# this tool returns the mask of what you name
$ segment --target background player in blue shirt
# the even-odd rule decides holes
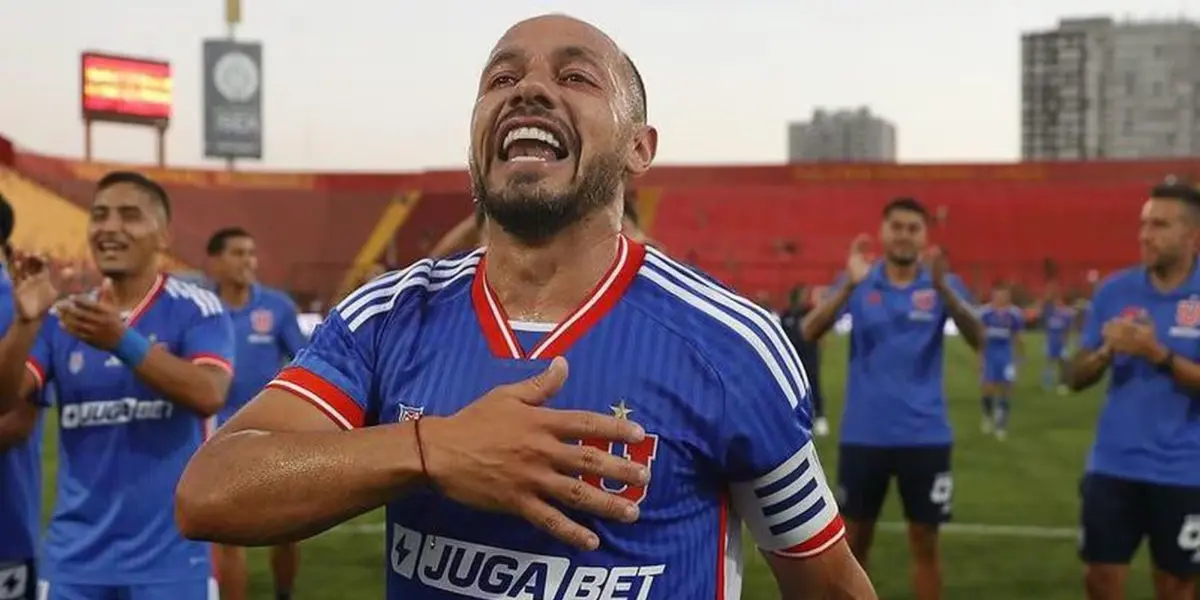
[[[1195,256],[1200,249],[1200,193],[1186,184],[1165,184],[1154,188],[1142,208],[1140,237],[1143,265],[1114,273],[1098,287],[1084,322],[1080,349],[1073,358],[1069,370],[1069,385],[1078,391],[1099,382],[1105,372],[1110,372],[1110,381],[1082,486],[1082,558],[1087,564],[1086,586],[1090,600],[1122,598],[1129,562],[1143,538],[1148,538],[1154,570],[1155,596],[1161,599],[1193,599],[1200,566],[1200,355],[1200,277]]]
[[[1008,284],[1001,282],[993,287],[990,303],[980,309],[979,318],[985,329],[985,342],[980,356],[983,420],[983,432],[994,433],[999,440],[1006,439],[1012,389],[1017,375],[1017,363],[1022,353],[1020,332],[1023,328],[1024,316],[1020,309],[1012,304],[1012,293]]]
[[[179,489],[180,514],[188,532],[224,540],[261,542],[300,537],[387,502],[389,599],[489,598],[736,598],[740,593],[740,520],[746,520],[786,598],[875,598],[873,589],[842,539],[844,530],[811,439],[807,383],[798,358],[769,312],[620,233],[624,181],[649,169],[658,136],[646,122],[645,93],[635,67],[610,38],[586,23],[557,14],[523,21],[504,34],[484,68],[472,122],[471,165],[475,195],[486,214],[488,248],[450,260],[426,260],[370,283],[339,304],[314,335],[313,343],[195,457]],[[548,402],[581,412],[561,415],[527,405]],[[517,513],[539,527],[467,506]],[[620,423],[636,420],[643,430],[620,432],[606,414]]]
[[[37,567],[36,562],[41,505],[41,436],[43,424],[40,412],[33,403],[21,403],[12,411],[0,417],[0,598],[19,600],[33,600],[36,596]],[[12,324],[14,317],[14,299],[10,272],[21,266],[14,264],[9,239],[16,223],[11,205],[0,195],[0,247],[3,251],[3,266],[0,270],[0,336]]]
[[[1062,380],[1070,347],[1071,332],[1076,329],[1079,323],[1079,311],[1065,301],[1061,287],[1057,281],[1051,280],[1047,284],[1045,301],[1041,307],[1038,317],[1045,334],[1047,359],[1043,375],[1043,386],[1047,389],[1056,388],[1060,396],[1068,392],[1067,388]]]
[[[286,362],[296,355],[308,340],[298,325],[296,306],[286,294],[257,283],[257,264],[256,245],[252,236],[243,228],[231,227],[214,232],[207,243],[208,271],[218,295],[224,303],[234,325],[237,363],[226,404],[219,415],[220,423],[225,423],[268,383]],[[218,576],[222,600],[243,600],[247,593],[247,577],[245,551],[237,546],[219,546],[217,558]],[[298,548],[294,543],[271,548],[271,561],[277,600],[290,600],[299,565]]]
[[[217,296],[206,290],[158,272],[158,254],[167,248],[170,206],[163,188],[135,172],[113,172],[99,180],[87,229],[94,262],[106,279],[100,291],[59,301],[48,315],[58,295],[45,271],[31,275],[16,287],[17,319],[0,344],[0,414],[16,411],[44,385],[53,385],[59,410],[59,473],[54,511],[44,543],[41,568],[50,600],[207,600],[213,586],[209,546],[183,539],[174,523],[172,491],[188,459],[213,429],[212,419],[224,403],[234,355],[232,325]]]
[[[951,318],[969,345],[979,348],[983,331],[960,280],[947,272],[945,257],[936,249],[926,250],[929,212],[913,198],[899,198],[885,205],[880,235],[885,259],[872,263],[866,255],[869,238],[861,236],[853,242],[846,272],[835,284],[824,302],[804,319],[804,338],[817,341],[846,313],[852,316],[849,364],[838,468],[839,501],[847,523],[847,535],[856,556],[866,566],[875,526],[892,477],[896,478],[906,518],[914,562],[915,597],[922,600],[940,598],[941,581],[937,526],[950,519],[952,494],[951,455],[952,434],[947,417],[943,387],[943,350],[946,321]]]

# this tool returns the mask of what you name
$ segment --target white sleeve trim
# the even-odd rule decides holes
[[[835,499],[828,485],[814,445],[811,441],[771,471],[752,481],[736,483],[731,486],[732,499],[735,510],[745,521],[756,542],[762,549],[770,551],[786,551],[787,555],[800,556],[817,553],[841,537],[841,531],[830,531],[833,527],[840,528],[839,512]]]

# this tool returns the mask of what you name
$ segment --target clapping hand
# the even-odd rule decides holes
[[[18,319],[22,322],[36,322],[45,316],[58,298],[59,293],[52,281],[46,260],[39,256],[25,256],[13,268],[15,306]]]
[[[59,318],[63,328],[74,337],[98,349],[110,351],[116,348],[126,330],[126,324],[113,300],[112,281],[106,278],[94,298],[86,295],[73,296],[59,305]]]

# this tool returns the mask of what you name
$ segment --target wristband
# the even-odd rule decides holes
[[[152,347],[151,342],[144,336],[132,329],[126,329],[118,343],[111,353],[127,366],[131,368],[137,368],[146,358]]]

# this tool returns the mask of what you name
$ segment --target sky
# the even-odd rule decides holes
[[[543,13],[562,12],[590,21],[610,34],[638,63],[647,84],[650,120],[660,131],[658,164],[780,163],[786,156],[786,122],[806,120],[815,108],[867,107],[896,124],[901,162],[1009,162],[1019,157],[1019,39],[1022,31],[1051,28],[1064,16],[1173,19],[1200,13],[1200,0],[833,0],[743,0],[739,2],[708,0],[434,0],[243,0],[243,20],[236,37],[263,43],[264,158],[240,167],[279,170],[390,171],[465,167],[469,120],[480,69],[496,39],[514,22]],[[202,39],[225,36],[224,0],[0,0],[0,133],[27,150],[74,158],[83,157],[79,53],[90,50],[166,59],[172,63],[176,104],[167,140],[168,163],[179,166],[224,166],[202,155]],[[149,164],[156,156],[151,129],[101,123],[94,128],[95,159]]]

